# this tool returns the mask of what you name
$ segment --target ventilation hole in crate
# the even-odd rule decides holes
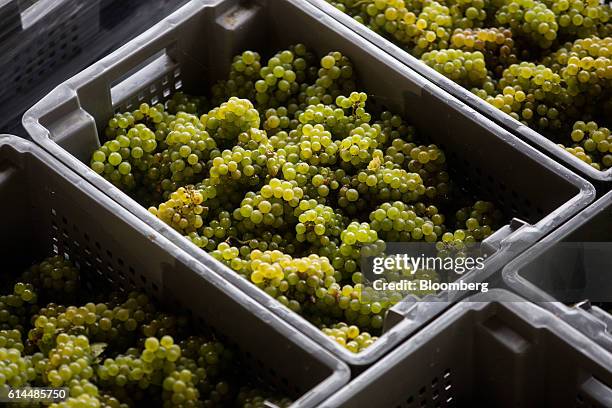
[[[163,86],[166,86],[169,82],[169,80],[167,76],[163,76],[165,77],[162,77],[162,81],[161,82]]]
[[[157,93],[157,86],[154,84],[152,84],[149,88],[150,95],[151,93],[152,95]]]
[[[96,248],[99,250],[101,250],[101,245],[97,240],[95,243]]]
[[[169,88],[165,88],[162,93],[164,98],[168,98],[171,93],[171,90]]]
[[[129,271],[132,275],[135,275],[135,269],[131,266],[130,265],[128,269]]]
[[[179,67],[174,70],[174,77],[177,78],[180,76],[181,72],[181,71],[180,67]]]
[[[151,99],[151,103],[152,105],[156,105],[159,101],[159,98],[156,96]]]
[[[88,234],[86,232],[84,235],[84,239],[89,242],[90,240],[90,238]]]
[[[182,88],[182,81],[180,80],[178,80],[174,85],[175,90],[178,90]]]
[[[142,275],[140,274],[138,275],[141,281],[141,282],[146,284],[146,278]]]

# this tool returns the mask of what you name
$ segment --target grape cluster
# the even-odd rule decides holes
[[[573,143],[566,150],[588,164],[599,170],[605,170],[612,167],[612,136],[610,130],[604,127],[599,127],[597,123],[592,121],[587,123],[578,120],[574,125],[570,137]]]
[[[376,341],[377,337],[371,335],[367,332],[361,332],[359,328],[353,325],[349,326],[345,323],[339,323],[329,327],[322,326],[322,332],[334,339],[338,343],[345,347],[350,351],[356,353],[368,347]]]
[[[599,170],[604,170],[610,166],[602,161],[605,155],[586,150],[571,139],[574,123],[594,121],[605,128],[611,127],[607,119],[612,115],[610,58],[612,27],[610,3],[595,0],[432,0],[326,0],[376,32],[391,40],[432,68],[461,85],[513,118],[534,129]]]
[[[458,83],[467,87],[477,87],[483,84],[487,76],[487,69],[484,55],[479,51],[472,52],[455,49],[446,49],[442,50],[436,50],[423,54],[421,58],[428,65],[447,77]]]
[[[95,293],[80,283],[83,278],[75,267],[62,256],[53,256],[30,268],[20,275],[12,286],[2,287],[2,306],[12,308],[18,318],[5,320],[6,328],[0,329],[0,392],[6,392],[8,388],[39,387],[68,387],[68,400],[49,405],[54,408],[69,407],[93,407],[126,408],[132,406],[195,407],[230,406],[264,401],[268,398],[288,406],[292,401],[251,378],[246,378],[242,372],[244,367],[232,350],[221,342],[211,333],[194,334],[195,323],[186,315],[166,313],[143,292],[107,293],[95,286]],[[71,303],[65,303],[68,294],[72,294]],[[59,282],[71,287],[68,292]],[[334,269],[328,266],[325,271]]]
[[[380,293],[373,291],[362,269],[362,258],[385,254],[385,240],[441,243],[450,229],[462,243],[461,233],[452,230],[455,216],[451,200],[465,200],[465,192],[451,183],[446,155],[439,146],[420,140],[415,129],[400,116],[389,111],[375,112],[369,108],[369,95],[358,91],[352,62],[339,52],[331,51],[318,60],[300,43],[276,53],[266,61],[257,52],[245,51],[233,59],[228,79],[213,85],[211,100],[218,105],[198,118],[194,113],[174,110],[189,103],[191,112],[203,109],[205,98],[177,97],[172,110],[155,107],[158,125],[144,119],[138,125],[154,126],[158,146],[152,155],[159,177],[137,177],[139,184],[132,191],[162,191],[148,211],[286,307],[318,326],[332,331],[338,343],[356,353],[373,343],[381,332],[386,311],[409,293],[395,291]],[[435,49],[451,40],[451,10],[439,2],[424,2],[414,23],[407,23],[414,15],[400,11],[408,4],[400,0],[383,0],[364,6],[365,15],[371,12],[378,25],[381,14],[386,21],[380,28],[406,30],[417,48],[424,39],[427,58],[437,61],[450,57],[447,49]],[[164,326],[165,318],[118,304],[126,321],[116,321],[117,311],[105,312],[104,328],[113,336],[103,337],[99,310],[84,315],[94,323],[83,325],[90,338],[114,345],[117,338],[176,336],[182,330],[176,325]],[[474,51],[452,51],[452,60],[444,60],[471,86],[491,80],[485,64],[485,54],[501,58],[501,48],[511,46],[506,33],[485,31],[487,40],[494,34],[493,47],[472,44],[464,38]],[[486,239],[502,220],[490,217],[494,209],[487,207],[475,217],[478,223],[469,239]],[[486,5],[475,0],[476,15],[467,2],[456,3],[452,10],[479,26]],[[69,311],[59,310],[50,326],[74,327],[64,316]],[[179,381],[180,369],[165,373],[168,382]],[[132,319],[147,329],[141,333],[131,331]],[[188,137],[197,137],[202,147],[197,154]],[[420,271],[422,276],[437,280],[436,271]],[[185,385],[205,393],[193,376],[193,382]],[[43,338],[47,323],[36,326]],[[135,353],[125,361],[139,360],[141,354]],[[354,334],[353,326],[366,332]],[[168,398],[177,398],[167,389]]]
[[[370,226],[374,230],[386,241],[391,242],[403,242],[418,241],[435,242],[446,232],[446,228],[444,224],[445,219],[444,215],[438,213],[438,209],[432,205],[426,208],[422,203],[415,206],[406,204],[400,201],[392,202],[387,202],[382,204],[375,210],[370,213]]]

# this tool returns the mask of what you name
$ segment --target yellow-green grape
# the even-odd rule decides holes
[[[241,133],[260,126],[260,118],[259,114],[250,101],[246,99],[240,99],[236,97],[231,97],[228,101],[223,103],[218,107],[213,109],[207,114],[202,115],[200,121],[207,131],[220,146],[224,146],[229,143],[233,144]]]
[[[605,127],[601,127],[595,122],[590,122],[576,121],[570,135],[571,142],[568,147],[564,147],[567,151],[598,170],[605,170],[612,167],[612,136],[610,130]]]
[[[314,199],[300,201],[295,211],[295,215],[299,218],[295,228],[297,242],[307,242],[317,245],[326,246],[330,244],[330,240],[334,237],[338,237],[343,229],[342,218],[337,215],[333,208],[319,203]]]
[[[397,139],[407,142],[411,142],[415,136],[415,129],[406,123],[401,116],[395,115],[389,111],[383,111],[375,124],[381,127],[380,135],[378,140],[380,144],[387,145]]]
[[[447,49],[445,50],[436,50],[428,52],[422,55],[421,60],[434,69],[445,76],[462,85],[468,87],[479,87],[483,85],[487,77],[487,68],[483,53],[479,51],[472,52],[453,49]]]
[[[348,325],[342,322],[328,327],[322,327],[321,330],[327,335],[333,339],[339,344],[353,353],[357,353],[372,345],[377,339],[377,337],[371,335],[367,332],[362,332],[356,325]]]
[[[94,408],[103,407],[102,403],[98,397],[95,395],[84,393],[77,396],[71,396],[66,400],[61,402],[53,403],[48,407],[52,408],[71,408],[90,407]]]
[[[453,0],[448,2],[451,16],[453,22],[453,26],[463,29],[469,29],[483,26],[487,17],[487,9],[490,7],[489,0]]]
[[[487,96],[486,100],[497,108],[525,123],[543,129],[559,129],[563,123],[565,107],[571,104],[571,98],[563,86],[561,76],[550,68],[532,63],[523,62],[512,65],[504,71],[503,75],[498,84],[499,93],[495,96]]]
[[[253,250],[250,255],[250,263],[248,267],[250,271],[249,279],[271,296],[276,298],[279,302],[295,312],[301,313],[306,300],[312,296],[321,297],[325,294],[327,289],[336,283],[335,270],[327,258],[312,254],[307,257],[294,258],[279,251],[265,251]]]
[[[22,274],[22,279],[26,282],[31,283],[44,295],[45,299],[60,300],[65,296],[73,296],[79,287],[79,271],[71,261],[62,256],[57,255],[45,259],[41,262],[32,266],[32,267]],[[23,294],[28,298],[34,294],[29,291],[24,291]]]
[[[376,231],[370,227],[369,223],[352,221],[340,234],[341,244],[336,255],[332,261],[333,267],[349,277],[353,273],[358,270],[362,256],[374,256],[383,252],[385,248],[385,243],[379,237]]]
[[[240,144],[224,151],[209,162],[209,183],[214,186],[225,183],[238,183],[248,186],[258,186],[264,177],[271,172],[278,172],[279,167],[284,163],[284,159],[280,156],[271,157],[269,154],[273,149],[268,140],[265,132],[257,129],[252,129],[239,135]],[[276,161],[277,157],[281,161]]]
[[[55,340],[55,347],[49,351],[45,379],[48,384],[53,387],[60,387],[69,383],[71,379],[90,379],[94,375],[94,371],[91,365],[93,357],[88,338],[82,335],[75,336],[64,333],[59,333]]]
[[[203,217],[207,208],[202,205],[204,201],[204,197],[201,191],[197,190],[191,186],[183,187],[172,193],[169,200],[156,207],[149,208],[149,212],[156,216],[166,223],[174,228],[178,231],[186,234],[199,230],[204,224]]]
[[[333,141],[331,132],[325,129],[324,125],[320,124],[312,125],[308,123],[307,124],[298,126],[297,133],[299,136],[298,149],[299,147],[299,159],[314,165],[334,165],[337,161],[338,145]]]
[[[284,106],[279,106],[281,107],[267,109],[262,117],[263,125],[262,125],[267,134],[271,136],[283,131],[287,131],[294,129],[298,126],[298,122],[290,113],[295,113],[296,107],[294,104],[294,112],[290,112],[288,108]]]
[[[436,1],[426,1],[421,11],[416,17],[415,22],[409,25],[408,35],[415,32],[412,40],[413,44],[412,53],[416,56],[420,56],[429,51],[439,49],[448,49],[452,25],[452,20],[449,8],[447,6]],[[412,15],[409,16],[411,22],[413,20]]]
[[[561,76],[565,82],[570,96],[575,99],[574,104],[580,106],[592,104],[592,100],[601,100],[612,87],[612,38],[599,39],[595,37],[575,41],[570,50],[565,53],[556,53],[557,61],[564,65],[560,70]]]
[[[165,142],[167,149],[164,153],[169,159],[170,177],[171,181],[181,185],[193,183],[196,179],[204,170],[205,164],[209,157],[211,151],[216,148],[216,142],[205,129],[204,125],[199,121],[197,116],[183,112],[179,112],[176,116],[175,120],[171,123]]]
[[[93,170],[104,177],[118,187],[127,191],[133,190],[136,185],[135,174],[137,170],[144,171],[148,170],[148,165],[152,155],[157,147],[157,143],[155,133],[144,124],[140,123],[132,127],[124,134],[119,135],[114,139],[107,142],[92,154],[90,165]]]
[[[243,387],[240,390],[236,398],[235,406],[238,408],[266,408],[272,406],[280,408],[287,408],[293,403],[289,398],[277,395],[268,391],[255,388]]]
[[[227,80],[223,80],[214,85],[211,90],[213,104],[218,105],[232,96],[236,96],[240,98],[255,99],[255,81],[259,80],[259,75],[261,68],[261,57],[259,53],[248,50],[234,57]]]
[[[36,372],[32,365],[31,359],[22,354],[21,348],[9,347],[0,347],[0,374],[2,381],[0,384],[0,390],[4,392],[8,391],[11,388],[20,388],[29,385],[29,383],[36,379]]]
[[[543,3],[536,0],[506,0],[504,5],[496,12],[495,17],[497,23],[503,26],[509,26],[517,36],[522,36],[535,43],[541,48],[546,49],[550,48],[556,38],[559,25],[556,20],[555,13],[551,10]]]
[[[473,29],[456,29],[453,33],[450,41],[452,48],[473,52],[478,51],[483,52],[487,68],[493,71],[494,75],[499,78],[502,74],[504,69],[511,65],[519,62],[518,53],[510,29],[496,28],[477,28]]]
[[[294,219],[293,210],[297,206],[304,195],[303,191],[295,180],[287,181],[276,178],[272,178],[266,185],[262,186],[258,193],[248,192],[240,204],[240,207],[233,212],[233,217],[239,224],[238,228],[250,231],[260,231],[264,228],[273,229],[277,230],[293,223]]]
[[[196,115],[201,114],[204,108],[206,103],[205,99],[200,97],[189,95],[179,91],[173,94],[171,98],[167,101],[165,105],[168,112],[174,115],[180,112]]]
[[[302,44],[297,44],[286,49],[276,53],[259,72],[259,76],[254,84],[256,93],[254,99],[258,108],[263,111],[269,108],[276,108],[282,105],[287,105],[297,102],[296,99],[307,79],[314,79],[312,69],[317,70],[314,66],[315,62],[315,56]]]
[[[445,233],[442,237],[442,242],[448,244],[453,244],[457,249],[461,249],[463,244],[481,241],[491,235],[498,226],[503,213],[496,209],[493,203],[486,201],[477,201],[470,207],[464,207],[456,212],[456,224],[457,230],[453,233]]]
[[[305,90],[304,95],[300,95],[300,101],[305,107],[309,105],[316,105],[320,103],[327,105],[332,104],[338,96],[347,94],[355,90],[355,82],[353,76],[353,65],[349,58],[337,51],[329,53],[320,60],[320,67],[317,73],[317,78],[314,84],[309,86]]]
[[[378,145],[378,139],[381,132],[380,126],[377,125],[371,126],[367,124],[362,124],[351,131],[349,136],[338,142],[339,148],[339,156],[343,161],[351,164],[356,167],[364,167],[375,157],[382,158],[382,151],[377,149]]]
[[[361,171],[353,178],[353,182],[356,188],[351,188],[346,190],[346,194],[342,194],[337,204],[342,208],[350,207],[351,203],[357,201],[361,198],[368,198],[370,203],[381,203],[387,201],[393,201],[414,202],[426,193],[426,188],[421,177],[418,173],[412,173],[400,168],[379,167],[381,161],[378,157],[374,157],[367,170]]]
[[[378,208],[370,213],[370,227],[377,232],[381,238],[388,242],[406,242],[417,241],[436,242],[446,230],[444,225],[445,217],[438,213],[438,209],[434,206],[430,206],[421,212],[414,206],[408,205],[400,201],[382,203]]]
[[[431,199],[446,197],[450,190],[449,183],[450,177],[447,171],[446,155],[438,146],[433,144],[416,146],[412,144],[405,145],[400,141],[396,139],[386,153],[389,155],[391,149],[397,146],[396,151],[401,147],[402,151],[407,151],[406,160],[408,170],[419,175],[423,181],[425,188],[425,196]]]
[[[611,34],[610,15],[610,8],[609,4],[601,3],[597,0],[548,0],[544,3],[555,13],[557,22],[559,26],[559,33],[564,36],[575,36],[580,38],[584,38],[593,35],[605,36]]]

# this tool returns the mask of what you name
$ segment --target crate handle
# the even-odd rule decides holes
[[[592,376],[581,385],[580,389],[583,395],[588,397],[592,402],[595,402],[603,407],[608,407],[612,406],[612,389],[608,386],[596,378]]]
[[[177,59],[172,57],[179,51],[177,45],[183,25],[174,24],[175,19],[181,21],[192,17],[197,18],[199,10],[209,5],[209,0],[194,0],[181,8],[161,23],[154,26],[150,29],[103,59],[97,64],[84,71],[69,81],[69,85],[77,94],[81,108],[88,112],[95,118],[108,118],[114,113],[113,100],[111,93],[112,88],[127,77],[143,68],[143,62],[155,62],[158,57],[165,53],[167,57],[164,64]],[[114,91],[117,98],[121,88],[119,88]],[[143,79],[141,75],[134,79]]]
[[[120,105],[134,95],[135,90],[142,90],[147,88],[149,83],[162,76],[169,73],[172,75],[178,64],[167,54],[167,49],[164,49],[157,53],[134,69],[131,70],[118,79],[111,83],[110,93],[112,106],[115,107]]]

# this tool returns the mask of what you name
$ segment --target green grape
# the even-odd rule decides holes
[[[372,345],[378,338],[367,332],[363,332],[356,326],[352,325],[350,326],[345,323],[341,322],[329,327],[322,326],[321,330],[339,344],[353,353],[357,353]]]
[[[460,84],[467,87],[478,87],[483,85],[487,77],[487,68],[483,53],[479,51],[472,52],[455,49],[448,49],[444,50],[436,50],[422,54],[421,60],[440,73]]]
[[[539,46],[544,49],[550,48],[556,38],[559,25],[556,20],[554,12],[543,3],[536,0],[505,0],[503,6],[496,11],[495,18],[496,22],[503,26],[509,26],[516,35],[525,37]]]

